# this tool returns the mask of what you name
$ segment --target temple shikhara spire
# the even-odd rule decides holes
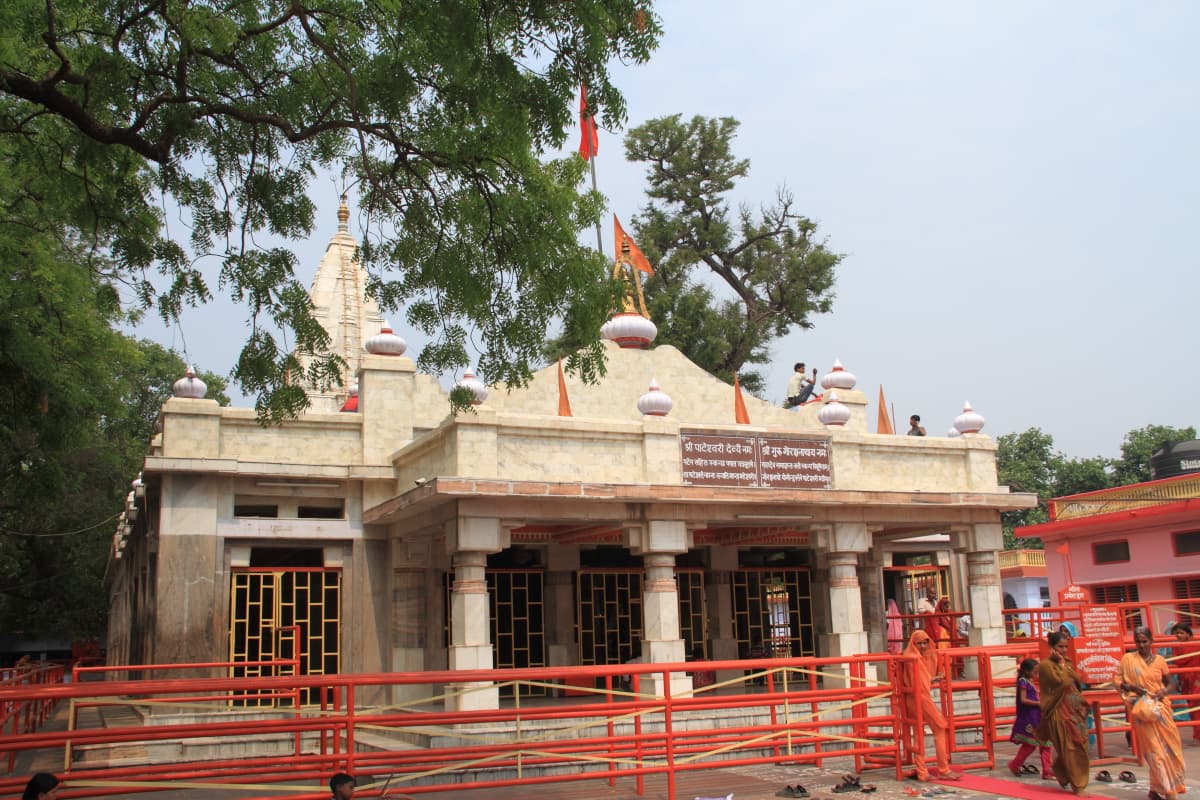
[[[328,392],[320,392],[308,386],[314,412],[336,412],[343,406],[361,363],[364,340],[380,331],[384,324],[378,305],[366,294],[367,275],[358,258],[358,243],[349,232],[349,210],[344,194],[338,212],[338,230],[330,240],[314,277],[310,291],[315,316],[330,336],[329,352],[339,356],[347,363],[342,385]],[[302,354],[297,354],[301,364],[307,370],[310,359]]]

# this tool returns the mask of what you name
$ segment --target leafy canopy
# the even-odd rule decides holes
[[[749,172],[750,161],[734,157],[732,145],[739,123],[730,117],[715,119],[698,116],[686,121],[675,115],[652,120],[631,130],[625,140],[626,158],[646,165],[649,203],[633,221],[634,235],[657,270],[646,286],[647,305],[659,331],[657,343],[673,344],[707,371],[731,380],[735,372],[748,392],[763,392],[763,376],[757,371],[742,372],[744,365],[768,362],[771,342],[795,328],[812,328],[812,316],[832,311],[836,268],[845,257],[828,249],[812,220],[796,212],[794,196],[782,186],[772,202],[754,211],[745,206],[731,210],[728,195]],[[712,287],[713,279],[730,291],[720,293]]]
[[[599,218],[600,199],[577,189],[584,165],[576,158],[546,163],[538,155],[562,144],[573,121],[572,101],[582,81],[609,125],[622,121],[625,103],[608,76],[611,61],[643,62],[656,45],[661,32],[646,0],[580,0],[524,3],[513,0],[450,0],[438,3],[398,3],[387,0],[203,0],[146,4],[120,0],[7,0],[0,8],[0,140],[43,172],[42,189],[28,196],[77,226],[82,263],[107,255],[109,278],[166,319],[222,290],[246,307],[249,335],[232,374],[266,418],[292,415],[308,404],[302,390],[288,381],[301,369],[293,351],[315,354],[304,380],[322,386],[338,380],[339,360],[324,353],[329,339],[312,315],[307,293],[294,278],[295,255],[261,242],[268,236],[307,241],[315,212],[306,192],[318,171],[341,170],[358,188],[367,236],[363,256],[384,309],[403,309],[409,324],[433,339],[417,360],[432,372],[467,364],[468,332],[477,330],[481,372],[490,381],[525,382],[549,321],[560,316],[570,325],[590,328],[617,306],[616,291],[596,253],[577,244],[576,233]],[[217,287],[210,286],[203,267],[213,259],[219,264]]]

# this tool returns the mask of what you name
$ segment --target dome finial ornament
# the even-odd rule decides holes
[[[343,193],[341,196],[341,202],[337,213],[337,217],[339,222],[338,228],[339,232],[348,232],[348,228],[349,212],[347,202],[347,195]]]
[[[185,375],[174,383],[172,391],[174,396],[179,398],[204,399],[207,389],[206,384],[196,376],[195,366],[188,364]]]
[[[666,416],[673,407],[673,401],[667,393],[662,390],[656,379],[652,378],[647,392],[640,397],[637,403],[637,408],[640,413],[646,416]]]
[[[979,433],[985,423],[984,417],[973,410],[971,405],[968,401],[964,403],[963,413],[956,417],[954,421],[954,428],[958,430],[960,434],[974,434]]]
[[[851,418],[851,410],[839,401],[836,391],[829,391],[826,402],[818,414],[818,420],[821,424],[832,427],[843,427]]]

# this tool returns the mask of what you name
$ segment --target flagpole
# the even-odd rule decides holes
[[[597,177],[595,162],[595,155],[592,155],[589,160],[591,174],[592,186],[593,191],[598,192]],[[597,246],[599,251],[602,256],[604,255],[602,243],[602,232],[601,223],[597,220],[595,227],[597,238]]]

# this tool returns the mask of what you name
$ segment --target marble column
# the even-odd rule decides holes
[[[490,640],[490,606],[486,578],[486,559],[488,553],[498,552],[509,545],[509,532],[497,518],[460,517],[446,524],[446,545],[454,573],[454,580],[451,586],[449,623],[450,631],[448,666],[450,670],[481,670],[494,668],[493,644]],[[458,683],[447,689],[446,710],[495,709],[499,707],[499,689],[490,682]]]
[[[965,553],[967,568],[967,595],[971,624],[968,635],[968,644],[974,648],[1006,643],[1003,618],[1003,604],[997,554],[1003,547],[1002,526],[997,522],[957,528],[952,531],[952,543],[956,551]],[[1011,659],[992,659],[993,674],[1007,666],[1011,669]],[[974,664],[967,662],[967,677],[975,677]]]
[[[847,656],[864,654],[869,651],[868,641],[863,622],[861,584],[859,580],[860,556],[869,551],[872,539],[870,531],[864,523],[835,523],[827,529],[816,531],[818,544],[825,550],[823,560],[828,574],[829,632],[822,635],[822,654],[826,656]],[[825,671],[837,674],[849,674],[845,667],[828,667]],[[827,680],[826,685],[838,685]]]
[[[688,550],[691,538],[684,522],[673,520],[652,520],[643,524],[631,525],[625,529],[626,541],[632,552],[642,556],[645,572],[642,595],[643,625],[642,659],[646,663],[672,663],[686,661],[685,644],[680,633],[678,588],[675,576],[675,556]],[[660,675],[648,675],[641,678],[641,693],[659,696],[665,694]],[[690,676],[678,673],[670,677],[672,694],[684,693],[692,689]]]

